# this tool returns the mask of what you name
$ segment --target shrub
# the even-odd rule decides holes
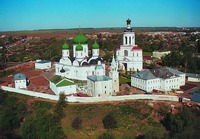
[[[112,129],[117,127],[116,124],[117,126],[117,122],[114,117],[110,114],[109,114],[105,116],[102,121],[104,126],[104,128],[108,129]]]
[[[72,128],[76,129],[80,129],[82,125],[82,120],[78,117],[76,117],[71,124]]]

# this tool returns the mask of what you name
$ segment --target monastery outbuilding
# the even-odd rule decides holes
[[[49,82],[50,86],[50,87],[55,94],[58,95],[61,93],[63,93],[67,95],[71,94],[76,93],[76,86],[73,81],[69,80],[64,77],[63,77],[56,75],[52,78],[51,78]]]
[[[25,74],[19,73],[14,75],[14,80],[15,88],[19,89],[26,88],[27,88],[27,83],[28,85],[29,80],[27,80],[27,78]]]
[[[158,69],[147,69],[143,71],[133,74],[131,78],[131,86],[138,88],[147,92],[152,92],[155,88],[155,90],[166,91],[170,91],[174,89],[180,89],[180,86],[185,85],[185,73],[179,71],[175,69],[169,68],[160,68]]]
[[[50,69],[51,67],[51,62],[46,60],[36,60],[35,67],[35,69],[43,70],[46,69]]]

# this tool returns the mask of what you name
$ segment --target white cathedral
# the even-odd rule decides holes
[[[62,48],[62,57],[58,63],[55,63],[55,67],[56,75],[59,75],[70,79],[81,80],[87,80],[87,76],[94,75],[95,73],[95,68],[99,59],[102,63],[102,65],[104,68],[105,70],[105,64],[102,59],[102,58],[99,57],[99,46],[96,42],[96,40],[92,46],[92,55],[93,56],[89,57],[88,52],[88,38],[83,34],[79,32],[73,39],[73,56],[70,56],[69,45],[68,46],[65,42],[63,45]]]
[[[141,71],[143,68],[143,58],[142,49],[135,44],[135,33],[131,26],[131,20],[129,19],[125,22],[127,22],[127,26],[125,30],[124,29],[123,38],[123,44],[116,48],[116,59],[119,65],[119,69],[121,70],[132,71]]]

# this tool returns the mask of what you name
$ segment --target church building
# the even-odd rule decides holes
[[[115,95],[117,94],[115,93],[119,91],[119,75],[118,71],[117,64],[114,59],[114,57],[113,56],[112,62],[110,68],[109,76],[106,76],[105,73],[105,69],[102,65],[100,61],[98,61],[98,65],[96,65],[95,70],[95,75],[88,76],[87,79],[87,87],[88,95],[95,97],[105,97]]]
[[[96,41],[93,43],[92,48],[92,54],[93,55],[89,56],[88,51],[88,38],[83,34],[79,32],[73,39],[73,56],[70,56],[70,46],[66,43],[63,44],[62,49],[62,57],[58,63],[55,63],[55,67],[56,75],[57,75],[71,79],[80,80],[87,80],[87,76],[94,75],[95,73],[95,68],[99,59],[102,63],[102,65],[105,69],[105,64],[102,59],[102,58],[99,57],[99,46]]]
[[[123,33],[123,45],[116,47],[116,60],[118,61],[119,67],[120,70],[133,71],[141,71],[143,68],[143,58],[142,49],[138,46],[135,43],[135,33],[131,26],[131,20],[129,19],[125,22],[127,22],[127,26]]]

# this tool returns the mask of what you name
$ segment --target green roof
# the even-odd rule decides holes
[[[65,42],[62,46],[62,49],[69,49],[69,47]]]
[[[62,80],[62,77],[57,75],[54,76],[54,77],[50,79],[50,81],[56,84]]]
[[[76,47],[76,51],[82,51],[83,50],[83,46],[80,44],[79,43]]]
[[[74,85],[74,83],[70,81],[69,81],[66,79],[64,77],[64,80],[61,76],[55,75],[54,77],[49,80],[54,83],[54,85],[55,83],[57,87],[67,86],[72,85]]]
[[[69,81],[65,79],[64,80],[60,82],[55,86],[60,87],[65,86],[74,85],[74,83]]]
[[[82,33],[78,33],[73,39],[73,42],[76,44],[80,44],[78,43],[82,44],[86,44],[88,42],[88,38],[83,34]]]
[[[99,49],[99,46],[97,42],[96,44],[96,40],[92,46],[92,49]]]

